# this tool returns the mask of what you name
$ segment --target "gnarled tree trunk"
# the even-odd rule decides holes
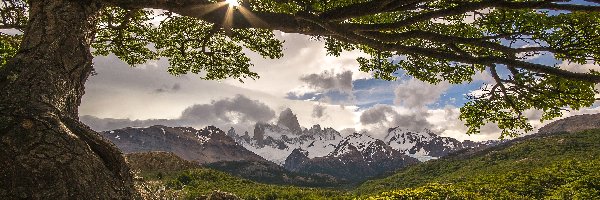
[[[136,197],[131,174],[120,152],[116,148],[78,120],[78,109],[84,90],[84,84],[93,69],[90,51],[90,44],[94,34],[94,16],[103,5],[95,0],[30,0],[30,21],[19,52],[9,64],[0,70],[0,199],[13,199],[17,198],[30,199],[131,199]]]

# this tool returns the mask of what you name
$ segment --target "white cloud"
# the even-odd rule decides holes
[[[600,65],[591,63],[581,64],[565,61],[563,61],[560,65],[559,63],[559,68],[573,72],[582,73],[586,73],[590,71],[590,70],[599,71],[600,71]]]
[[[308,74],[319,74],[325,71],[343,72],[348,71],[352,71],[352,80],[363,78],[371,78],[370,74],[364,72],[360,72],[356,58],[365,54],[355,51],[342,53],[339,57],[327,56],[324,46],[324,42],[310,40],[309,37],[297,34],[283,34],[280,32],[275,32],[277,38],[285,41],[284,46],[284,57],[276,60],[264,59],[252,52],[247,52],[254,65],[251,69],[259,74],[262,78],[255,80],[246,80],[245,83],[240,83],[234,80],[226,80],[225,82],[232,85],[271,94],[276,96],[285,97],[289,91],[294,91],[303,84],[301,77]]]
[[[433,84],[426,83],[417,79],[413,78],[403,82],[396,87],[395,91],[396,97],[394,101],[397,105],[402,105],[409,108],[422,108],[430,104],[437,102],[442,94],[450,87],[450,84],[446,82],[441,82],[435,85]]]

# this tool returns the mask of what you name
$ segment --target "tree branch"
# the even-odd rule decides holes
[[[519,116],[522,116],[522,113],[515,103],[509,96],[507,89],[504,84],[502,79],[499,76],[496,70],[496,67],[494,66],[490,66],[490,71],[493,77],[497,84],[499,86],[504,98],[503,98],[508,105],[515,111],[517,112]]]
[[[223,27],[238,28],[262,28],[266,29],[277,30],[288,33],[299,33],[309,35],[329,35],[330,33],[316,26],[308,27],[304,24],[299,23],[296,17],[292,15],[279,13],[259,12],[255,12],[240,6],[235,9],[229,6],[224,2],[212,2],[208,0],[141,0],[137,1],[123,0],[104,0],[110,5],[130,9],[135,9],[150,8],[167,10],[180,15],[197,18]],[[230,21],[225,22],[226,16]]]
[[[320,14],[320,18],[324,20],[340,21],[346,19],[364,16],[393,11],[397,11],[406,9],[412,5],[419,3],[427,2],[433,0],[374,0],[368,2],[353,4],[347,6],[334,9]],[[405,9],[398,9],[403,8]]]
[[[448,16],[457,15],[478,10],[487,8],[528,9],[547,9],[552,10],[573,11],[600,12],[600,6],[591,6],[567,4],[556,4],[551,1],[531,2],[511,2],[495,0],[487,0],[482,2],[470,3],[458,3],[458,5],[450,8],[432,11],[417,15],[397,22],[389,23],[365,24],[361,24],[349,23],[344,25],[346,29],[369,31],[380,31],[397,29],[411,25],[420,22]]]

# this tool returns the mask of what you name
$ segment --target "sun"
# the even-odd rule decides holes
[[[226,0],[226,1],[229,5],[231,7],[235,7],[239,6],[239,2],[236,0]]]

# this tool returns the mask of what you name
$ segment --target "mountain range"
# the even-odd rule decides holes
[[[242,160],[249,161],[261,161],[265,159],[248,150],[236,143],[232,138],[227,136],[223,131],[213,126],[209,126],[203,129],[197,130],[190,127],[168,127],[160,125],[155,125],[145,128],[131,127],[109,131],[101,132],[101,135],[113,142],[123,153],[130,153],[156,151],[172,152],[184,159],[202,164],[223,161],[238,161]]]
[[[440,158],[407,166],[390,173],[348,187],[334,188],[324,185],[326,188],[312,188],[257,183],[240,177],[231,171],[248,169],[260,176],[265,176],[264,172],[273,170],[268,167],[252,164],[256,161],[227,161],[223,163],[239,163],[240,167],[229,164],[223,166],[221,162],[207,164],[203,166],[217,165],[214,169],[200,168],[188,169],[192,164],[177,158],[174,153],[148,153],[128,154],[127,158],[133,168],[140,171],[146,184],[155,183],[158,191],[150,194],[174,194],[179,198],[199,198],[212,193],[216,190],[234,194],[245,199],[600,199],[600,159],[600,142],[600,114],[573,117],[553,122],[542,128],[538,133],[517,138],[484,148],[484,144],[453,151]],[[401,152],[395,149],[371,149],[375,146],[385,146],[385,140],[374,140],[377,145],[361,142],[357,143],[351,138],[368,140],[368,136],[356,133],[344,137],[342,146],[336,146],[331,155],[339,160],[343,157],[352,155],[369,158],[370,154],[364,155],[358,152],[387,152]],[[308,152],[300,149],[294,149],[289,157],[298,157],[297,161],[305,162],[317,159],[324,159],[330,155],[308,159]],[[434,152],[410,147],[405,152],[413,151]],[[269,161],[283,172],[284,168]],[[414,134],[404,134],[403,137],[410,138]],[[434,143],[452,143],[448,141],[442,140]],[[213,171],[226,169],[226,173]],[[392,137],[403,134],[387,134]],[[370,144],[363,147],[359,144]],[[290,163],[289,158],[284,164]],[[358,170],[354,173],[363,173]]]
[[[143,128],[129,128],[100,132],[104,137],[110,140],[125,153],[157,151],[172,152],[184,159],[225,171],[254,180],[267,180],[272,183],[284,183],[310,185],[319,184],[323,181],[330,184],[355,183],[425,161],[441,157],[462,149],[481,148],[496,145],[497,141],[478,142],[468,141],[461,142],[453,138],[441,137],[426,129],[420,132],[404,130],[400,127],[390,128],[384,139],[377,139],[364,132],[357,132],[344,136],[333,128],[323,128],[317,124],[308,129],[300,127],[295,114],[289,109],[285,109],[279,116],[276,124],[256,123],[252,135],[247,132],[239,134],[231,127],[226,133],[213,125],[199,130],[189,127],[168,127],[159,125]],[[259,177],[255,174],[265,174]],[[297,179],[289,177],[302,177]]]

